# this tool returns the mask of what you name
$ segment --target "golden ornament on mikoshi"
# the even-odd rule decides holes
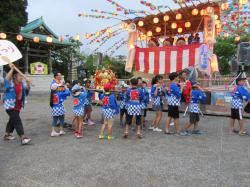
[[[235,39],[236,42],[240,41],[241,37],[240,39],[240,36],[236,36]]]
[[[114,90],[116,85],[117,85],[117,80],[115,75],[112,70],[108,69],[104,69],[102,70],[97,70],[95,76],[95,85],[96,89],[103,89],[104,84],[109,83],[111,84],[111,90]]]
[[[200,13],[201,16],[205,16],[207,14],[207,10],[206,9],[202,9]]]

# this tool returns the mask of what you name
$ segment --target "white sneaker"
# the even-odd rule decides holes
[[[158,128],[154,128],[153,131],[156,132],[162,132],[162,129],[160,129],[157,127]]]
[[[65,135],[67,133],[64,131],[60,131],[59,134],[61,135]]]
[[[31,140],[32,139],[26,137],[21,140],[21,144],[24,145],[28,144]]]
[[[55,132],[57,131],[52,131],[51,133],[51,137],[55,137],[60,136],[60,133]]]
[[[152,130],[154,129],[154,126],[151,126],[147,129]]]

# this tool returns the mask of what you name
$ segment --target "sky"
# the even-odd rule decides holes
[[[28,0],[28,7],[27,9],[29,22],[42,16],[46,23],[56,34],[61,35],[69,35],[73,36],[77,34],[81,34],[81,40],[84,45],[83,50],[87,53],[91,53],[98,45],[86,45],[88,41],[82,37],[84,33],[94,33],[99,30],[116,24],[121,21],[115,20],[109,20],[88,18],[78,17],[78,14],[85,12],[91,14],[91,9],[96,9],[105,11],[114,12],[116,7],[112,5],[106,0],[41,0]],[[139,10],[145,10],[150,11],[150,9],[141,4],[139,0],[114,0],[118,3],[126,8],[130,9]],[[120,35],[115,37],[101,47],[100,52],[103,52],[116,43],[119,39],[128,37],[126,32]],[[150,0],[150,2],[156,5],[167,5],[171,7],[176,7],[172,0]],[[127,45],[118,50],[114,55],[126,55],[127,51]]]

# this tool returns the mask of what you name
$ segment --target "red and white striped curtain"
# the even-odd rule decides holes
[[[177,72],[182,70],[188,67],[193,67],[197,65],[199,65],[200,57],[200,51],[199,49],[201,44],[197,43],[198,44],[193,44],[181,46],[171,46],[151,48],[140,48],[136,47],[135,56],[135,67],[136,71],[138,71],[151,74],[168,74],[172,72]]]

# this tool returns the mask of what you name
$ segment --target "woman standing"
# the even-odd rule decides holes
[[[23,145],[28,144],[31,140],[31,139],[24,136],[24,131],[22,121],[20,117],[20,112],[22,108],[23,108],[25,103],[25,99],[29,92],[31,83],[30,81],[26,81],[26,85],[23,84],[22,79],[23,81],[23,76],[15,70],[15,68],[14,64],[10,64],[10,70],[7,74],[5,79],[4,80],[4,90],[5,88],[4,106],[6,111],[9,116],[9,120],[6,127],[6,131],[5,133],[4,140],[14,140],[15,138],[12,134],[14,130],[15,129],[17,133],[21,140],[21,144]]]

